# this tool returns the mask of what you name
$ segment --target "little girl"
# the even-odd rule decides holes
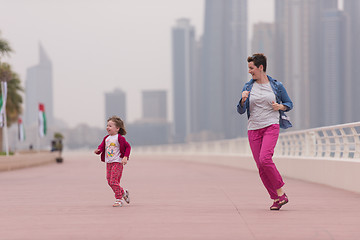
[[[102,142],[94,152],[96,154],[101,154],[101,161],[106,162],[107,175],[107,180],[109,185],[112,189],[114,191],[116,200],[112,207],[119,207],[123,206],[123,199],[129,204],[130,202],[129,193],[127,189],[124,190],[120,185],[120,181],[122,174],[123,166],[127,164],[129,157],[131,149],[130,145],[122,135],[126,135],[126,131],[124,126],[124,122],[117,116],[113,116],[107,120],[107,129],[108,135],[104,137]]]

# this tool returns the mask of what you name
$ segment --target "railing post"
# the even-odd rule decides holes
[[[308,131],[305,135],[305,142],[304,140],[305,148],[304,155],[302,156],[311,157],[315,156],[315,149],[316,141],[315,132],[313,131]]]

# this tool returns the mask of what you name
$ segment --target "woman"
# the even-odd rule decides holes
[[[292,109],[293,105],[283,85],[279,82],[266,74],[266,66],[267,68],[266,57],[262,54],[255,54],[247,59],[249,72],[253,78],[246,83],[242,91],[242,96],[236,109],[241,115],[247,111],[248,121],[248,138],[251,150],[259,171],[260,177],[271,198],[274,201],[269,210],[278,210],[289,201],[283,189],[284,182],[273,161],[272,158],[278,137],[280,127],[284,128],[291,127],[291,124],[283,113]]]

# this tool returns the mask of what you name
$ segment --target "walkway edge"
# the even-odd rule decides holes
[[[360,162],[346,161],[341,161],[322,159],[291,157],[284,157],[274,156],[273,159],[282,176],[314,183],[321,184],[353,192],[360,193],[360,173]],[[247,156],[229,155],[218,155],[214,154],[210,155],[198,154],[172,154],[168,153],[163,155],[153,154],[159,157],[174,160],[182,160],[205,163],[206,164],[213,164],[239,168],[248,170],[257,171],[255,163],[252,157]],[[135,154],[144,155],[141,153],[137,153]]]
[[[25,168],[31,167],[48,164],[51,163],[56,163],[56,159],[60,153],[56,152],[51,152],[45,151],[41,152],[37,152],[33,151],[35,152],[17,153],[15,155],[9,156],[0,156],[0,172],[4,171],[8,171]]]

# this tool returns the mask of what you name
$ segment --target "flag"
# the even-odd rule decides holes
[[[23,142],[24,140],[25,142],[25,132],[23,123],[21,118],[19,118],[18,121],[18,135],[19,141]]]
[[[46,119],[45,110],[44,104],[40,103],[39,104],[39,135],[40,137],[44,137],[46,135],[47,129]]]
[[[3,127],[4,125],[5,120],[5,116],[7,93],[7,82],[1,82],[2,89],[2,93],[0,99],[0,127]]]

